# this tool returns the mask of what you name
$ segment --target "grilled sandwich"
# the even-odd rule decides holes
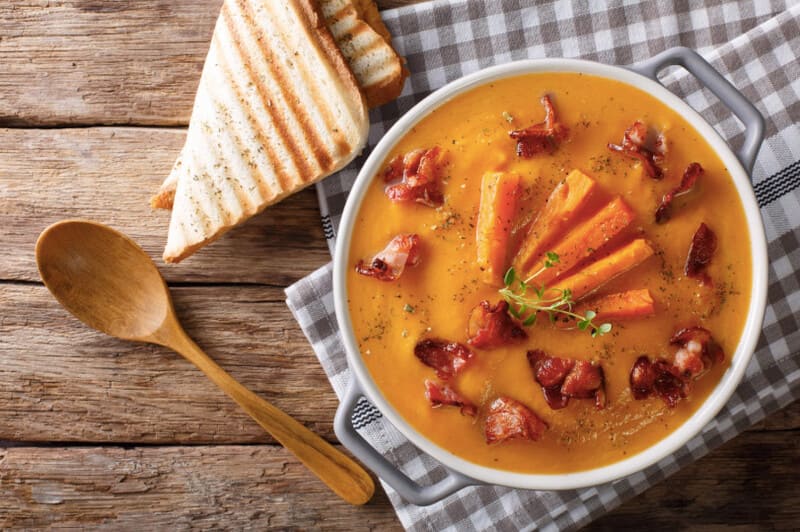
[[[368,107],[376,107],[393,100],[399,96],[408,73],[403,60],[391,46],[391,34],[384,24],[373,0],[319,0],[319,4],[326,20],[326,23],[366,98]],[[177,183],[177,172],[172,172],[161,185],[157,194],[151,198],[151,208],[172,209]],[[176,166],[182,164],[182,152],[176,162]]]
[[[342,168],[360,152],[366,141],[369,124],[366,103],[356,81],[325,23],[322,13],[312,0],[224,0],[201,77],[185,144],[169,178],[177,182],[164,261],[178,262],[266,207]]]

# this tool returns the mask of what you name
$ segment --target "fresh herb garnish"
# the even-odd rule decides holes
[[[415,309],[414,308],[414,307],[407,303],[406,303],[403,308],[404,311],[409,313],[413,313]]]
[[[550,251],[546,253],[546,258],[544,264],[544,268],[551,268],[560,261],[559,255],[554,252]]]
[[[575,319],[577,328],[582,331],[589,330],[592,337],[601,336],[611,331],[612,327],[610,323],[597,324],[593,321],[597,314],[593,311],[588,309],[583,316],[572,311],[574,303],[571,291],[567,289],[550,289],[543,285],[537,287],[533,282],[538,275],[546,269],[550,268],[559,263],[559,255],[551,251],[545,254],[544,267],[526,279],[518,279],[514,268],[509,268],[504,277],[504,287],[498,291],[509,305],[509,313],[517,319],[522,321],[523,326],[535,325],[539,311],[547,313],[550,320],[554,322],[560,317],[566,317]]]

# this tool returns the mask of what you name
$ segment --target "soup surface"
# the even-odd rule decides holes
[[[528,473],[574,472],[606,465],[640,452],[675,430],[703,403],[729,365],[747,315],[752,277],[746,218],[728,171],[703,138],[679,115],[644,92],[612,80],[573,73],[522,75],[485,85],[448,101],[408,131],[383,164],[414,149],[439,146],[444,153],[441,186],[445,201],[439,206],[389,200],[382,172],[374,178],[359,211],[350,250],[347,289],[352,322],[363,360],[386,400],[425,437],[458,456],[484,466]],[[518,174],[520,182],[506,265],[511,265],[514,251],[555,187],[575,168],[597,181],[596,203],[601,204],[621,195],[636,217],[616,239],[645,238],[656,254],[598,289],[596,295],[646,288],[654,299],[655,312],[650,316],[613,321],[609,333],[593,337],[588,330],[558,327],[545,318],[526,328],[527,338],[486,350],[468,346],[469,313],[484,299],[496,305],[502,283],[489,284],[477,260],[476,229],[484,173]],[[630,389],[631,368],[641,355],[673,362],[678,347],[669,343],[675,331],[692,325],[708,329],[726,356],[692,384],[689,393],[672,408],[656,395],[636,400]],[[549,356],[588,361],[603,368],[606,404],[600,410],[591,399],[572,398],[564,409],[550,409],[525,353],[539,349]],[[455,406],[432,407],[425,393],[425,380],[437,381],[436,372],[415,355],[415,345],[428,337],[467,345],[474,356],[447,384],[478,408],[475,415],[465,415]],[[487,444],[485,426],[488,407],[498,397],[510,397],[526,406],[548,425],[538,441],[519,438]],[[642,121],[651,132],[663,133],[668,149],[662,164],[664,178],[656,181],[647,175],[642,163],[609,149],[635,121]],[[420,242],[419,264],[407,266],[397,280],[385,281],[357,273],[356,264],[373,258],[396,234],[418,234]],[[518,155],[509,131],[528,127],[544,120],[541,96],[549,95],[568,134],[554,148],[527,158]],[[706,270],[708,283],[684,275],[689,246],[701,221],[715,233],[718,245]],[[705,169],[690,192],[675,198],[668,222],[657,224],[653,216],[664,194],[677,187],[686,168],[695,161]]]

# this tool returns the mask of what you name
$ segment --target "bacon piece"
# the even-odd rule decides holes
[[[724,353],[721,348],[716,342],[709,331],[702,327],[694,326],[681,329],[673,335],[669,342],[673,345],[683,345],[690,341],[695,341],[701,344],[703,348],[703,353],[708,356],[713,363],[721,363],[724,359]]]
[[[403,178],[404,164],[404,155],[396,155],[390,162],[384,171],[384,181],[388,183],[395,181],[399,181]]]
[[[557,121],[555,110],[548,94],[541,97],[541,103],[545,110],[545,121],[525,128],[509,132],[509,136],[517,141],[517,155],[524,158],[530,158],[537,154],[545,152],[550,153],[554,152],[560,142],[566,138],[569,131],[567,127]]]
[[[439,147],[434,147],[429,150],[421,149],[412,150],[403,156],[403,178],[408,185],[412,187],[427,184],[427,176],[421,175],[420,168],[419,168],[425,154],[431,151],[438,153]]]
[[[630,387],[633,397],[638,400],[646,399],[652,392],[656,377],[656,373],[652,363],[648,357],[643,355],[636,360],[632,368],[629,378]]]
[[[630,158],[636,159],[640,161],[649,177],[659,180],[663,178],[663,170],[656,164],[654,152],[649,150],[645,146],[647,135],[647,126],[642,122],[637,120],[624,132],[623,139],[620,146],[609,142],[607,146],[611,151],[616,151]],[[662,133],[656,143],[656,148],[659,152],[658,156],[661,161],[666,152],[666,143]]]
[[[598,410],[602,409],[606,406],[607,402],[607,397],[605,389],[605,384],[603,379],[603,385],[596,390],[594,395],[595,401],[595,406]],[[604,380],[604,374],[603,377]]]
[[[689,384],[682,377],[674,366],[665,360],[659,359],[654,364],[654,368],[656,375],[653,388],[655,394],[661,398],[670,408],[674,408],[681,398],[685,398],[688,394]]]
[[[561,392],[561,386],[567,376],[575,364],[575,360],[551,357],[541,350],[531,350],[527,352],[527,359],[534,373],[534,378],[538,384],[542,386],[543,395],[548,405],[551,409],[556,410],[564,408],[569,404],[569,396]]]
[[[488,444],[497,443],[512,439],[525,439],[535,441],[539,440],[547,428],[547,424],[522,403],[507,397],[499,397],[490,405],[488,414],[485,423],[485,439]]]
[[[356,271],[360,274],[373,277],[383,281],[393,281],[400,277],[407,266],[414,266],[418,264],[420,259],[420,249],[421,238],[415,234],[401,234],[394,237],[383,250],[373,257],[368,267],[362,259],[356,266]]]
[[[603,409],[606,403],[604,371],[600,365],[593,364],[587,361],[576,361],[575,366],[566,377],[561,387],[561,393],[566,396],[579,399],[594,398],[596,409]]]
[[[468,324],[468,342],[471,346],[481,349],[487,349],[501,346],[508,343],[527,338],[527,334],[508,313],[509,304],[501,300],[493,308],[487,300],[483,300],[471,312]]]
[[[717,246],[717,239],[715,234],[705,223],[701,223],[694,235],[692,239],[684,269],[684,272],[687,277],[698,279],[702,284],[710,284],[711,280],[705,270],[712,258]]]
[[[529,364],[533,370],[536,381],[543,387],[551,387],[558,386],[560,388],[566,377],[575,365],[575,360],[571,359],[564,359],[547,355],[543,350],[531,350],[527,352],[527,357]]]
[[[404,183],[389,186],[386,190],[386,194],[389,199],[396,202],[415,202],[423,204],[430,207],[435,207],[444,204],[444,196],[440,191],[431,185],[412,187]]]
[[[449,380],[463,369],[473,355],[472,351],[467,347],[462,344],[455,342],[449,342],[438,339],[424,339],[416,344],[414,351],[416,357],[422,362],[428,366],[434,368],[439,378],[443,380]]]
[[[675,366],[686,379],[697,379],[710,369],[713,364],[722,362],[724,358],[724,353],[721,347],[713,338],[707,329],[697,326],[680,329],[670,340],[670,344],[681,346],[675,355]]]
[[[575,361],[574,367],[565,378],[561,387],[561,392],[568,396],[578,398],[593,398],[595,395],[595,391],[603,385],[604,379],[603,371],[601,367],[584,360]]]
[[[693,161],[686,169],[683,175],[679,186],[675,188],[663,196],[660,204],[655,213],[655,221],[660,224],[668,221],[671,215],[670,210],[671,205],[674,198],[686,194],[692,190],[698,178],[705,172],[699,163]]]
[[[680,349],[675,353],[674,364],[684,378],[691,379],[700,377],[709,369],[703,361],[702,352],[702,347],[697,342],[689,341],[686,347]]]
[[[536,382],[542,386],[544,398],[550,407],[555,410],[566,407],[571,396],[578,399],[589,398],[594,398],[597,408],[601,409],[605,406],[606,400],[604,385],[604,374],[601,367],[586,361],[552,357],[540,350],[532,350],[527,352],[528,361],[533,371]]]
[[[475,417],[478,407],[463,397],[447,384],[442,384],[429,380],[425,380],[425,384],[426,390],[424,394],[434,408],[444,405],[460,407],[461,414]]]
[[[569,403],[570,397],[562,393],[559,385],[547,387],[542,386],[543,395],[549,407],[553,410],[557,410],[565,408]]]
[[[444,202],[444,197],[440,187],[440,177],[443,153],[440,147],[436,146],[428,149],[417,149],[402,155],[396,156],[389,164],[384,172],[384,182],[396,182],[402,178],[401,182],[388,185],[384,191],[391,201],[401,202],[413,201],[433,207],[440,205]]]
[[[433,183],[438,179],[441,165],[442,163],[441,158],[442,154],[440,146],[435,146],[427,150],[421,155],[416,172],[413,176],[409,175],[405,177],[410,186],[426,185]]]
[[[670,338],[670,344],[680,346],[672,364],[661,358],[652,363],[647,356],[638,357],[632,368],[629,379],[632,396],[638,400],[644,399],[655,393],[670,407],[674,408],[680,399],[687,396],[691,388],[691,382],[701,377],[715,363],[721,362],[724,358],[724,353],[721,347],[716,343],[708,330],[698,326],[681,329]]]
[[[687,397],[689,386],[675,367],[664,359],[659,359],[652,363],[647,356],[640,356],[635,363],[630,374],[629,381],[633,397],[638,400],[647,399],[652,393],[661,398],[670,408],[674,408],[680,399]]]

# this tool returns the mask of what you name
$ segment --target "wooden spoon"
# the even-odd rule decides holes
[[[153,343],[171,348],[193,363],[280,443],[289,450],[337,494],[350,504],[365,504],[371,497],[375,488],[372,479],[363,468],[297,421],[244,387],[207,356],[189,337],[176,318],[167,286],[150,257],[130,238],[106,226],[90,221],[66,220],[52,225],[42,232],[36,244],[36,258],[40,274],[46,286],[63,306],[79,319],[94,329],[122,339]]]

